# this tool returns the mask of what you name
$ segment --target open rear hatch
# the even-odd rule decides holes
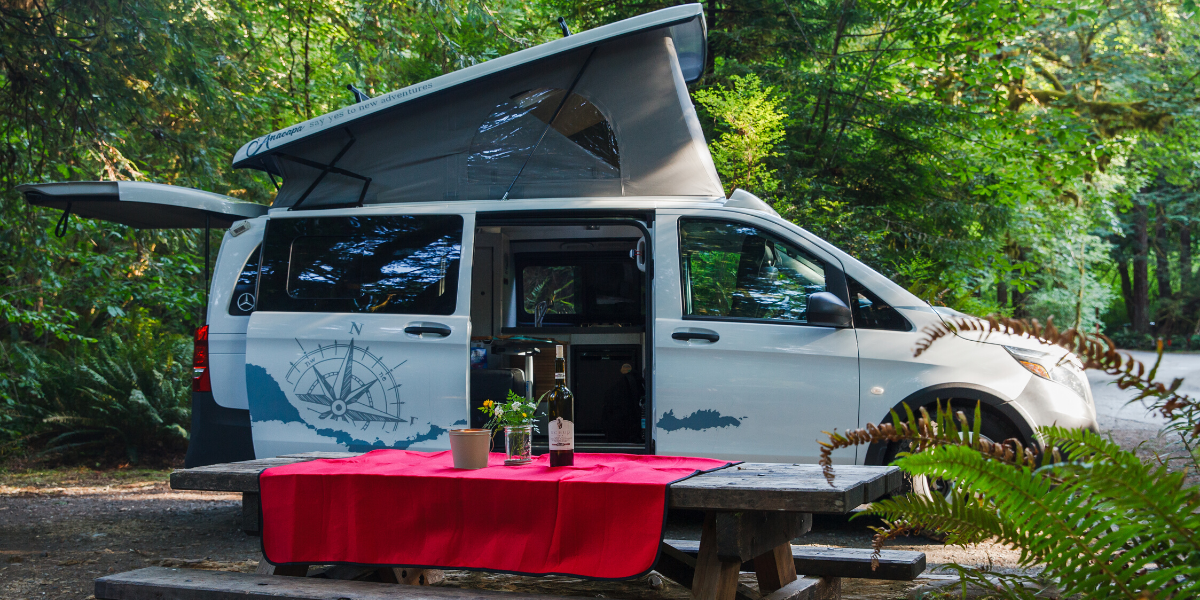
[[[194,189],[155,183],[123,181],[94,181],[30,184],[18,185],[17,190],[25,194],[28,204],[55,208],[65,211],[58,230],[63,230],[70,215],[104,220],[137,228],[156,229],[207,228],[227,228],[237,221],[265,215],[269,207],[238,200],[218,194]]]

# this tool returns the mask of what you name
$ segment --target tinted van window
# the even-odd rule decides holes
[[[681,274],[683,279],[685,316],[705,318],[761,319],[806,322],[807,298],[814,293],[826,291],[824,262],[804,251],[752,226],[728,221],[680,219]]]
[[[374,217],[328,217],[270,220],[264,238],[257,310],[267,311],[414,314],[451,314],[455,311],[463,225],[463,217],[456,215],[403,215]]]
[[[912,325],[900,313],[854,279],[847,277],[854,327],[860,329],[876,329],[898,331],[909,331],[913,329]]]
[[[247,259],[245,266],[240,273],[235,285],[228,309],[228,314],[234,316],[245,316],[253,313],[256,302],[255,296],[258,279],[261,246],[254,249]]]

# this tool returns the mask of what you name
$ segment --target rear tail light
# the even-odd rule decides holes
[[[211,384],[209,368],[208,324],[197,329],[194,340],[193,369],[193,392],[211,392]]]

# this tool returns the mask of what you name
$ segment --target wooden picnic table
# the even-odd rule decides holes
[[[745,463],[686,479],[670,486],[668,508],[704,511],[705,517],[698,548],[664,543],[655,570],[690,589],[695,600],[800,600],[806,598],[839,598],[841,580],[837,577],[797,577],[796,565],[802,558],[794,555],[790,541],[810,530],[812,514],[846,514],[863,504],[900,490],[901,474],[896,467],[836,466],[834,484],[828,483],[818,465],[766,463]],[[265,468],[319,459],[353,457],[359,453],[314,452],[177,470],[170,477],[172,489],[235,492],[243,494],[242,528],[249,533],[260,532],[258,476]],[[924,556],[917,553],[893,553],[892,566],[911,573],[915,567],[924,570]],[[397,569],[385,579],[393,582],[424,581],[421,569]],[[760,586],[757,592],[738,583],[738,574],[744,566],[752,566]],[[268,566],[259,573],[304,575],[308,568],[280,567],[277,571]]]

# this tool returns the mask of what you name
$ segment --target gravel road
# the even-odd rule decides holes
[[[1128,391],[1123,391],[1112,384],[1115,377],[1096,371],[1086,371],[1091,385],[1101,428],[1105,430],[1126,429],[1160,429],[1166,422],[1162,416],[1151,412],[1140,402],[1130,403],[1133,394]],[[1157,376],[1157,380],[1169,383],[1177,378],[1184,378],[1184,383],[1179,392],[1191,396],[1200,396],[1200,353],[1170,353],[1164,355]],[[1149,367],[1153,365],[1157,357],[1156,353],[1141,351],[1128,351],[1129,354]]]

